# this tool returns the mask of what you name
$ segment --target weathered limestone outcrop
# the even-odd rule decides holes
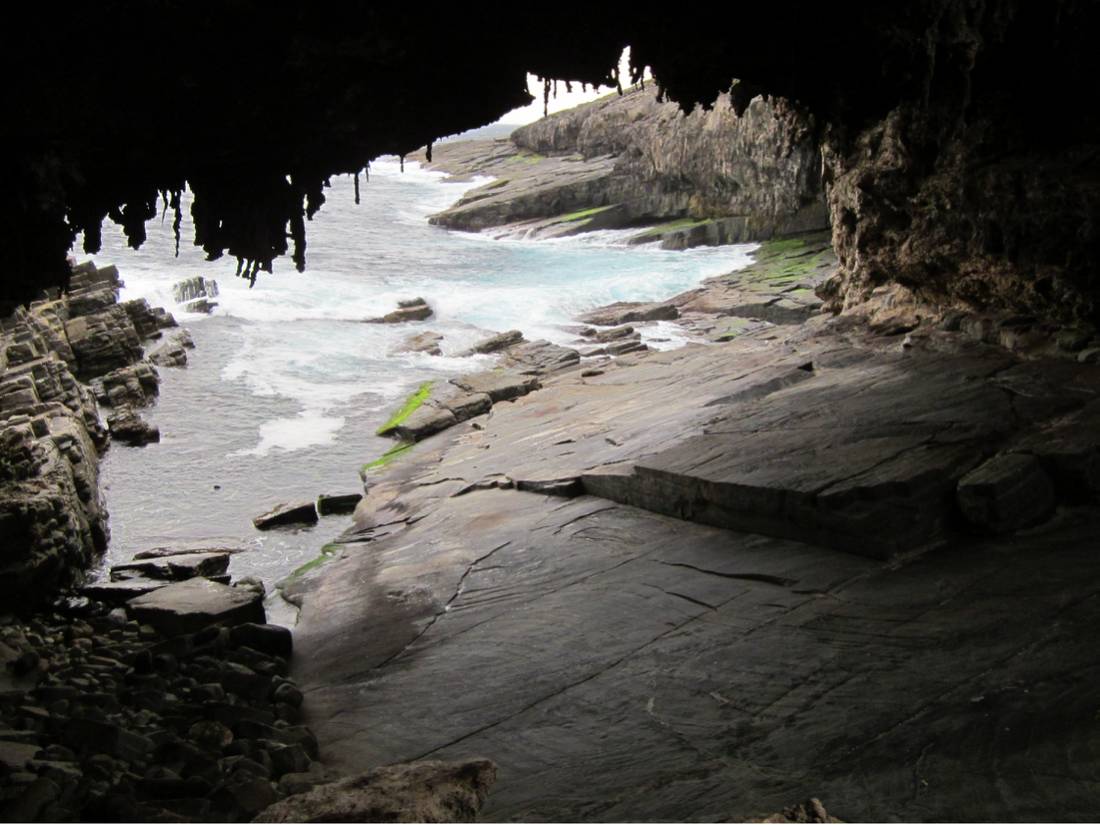
[[[155,367],[142,361],[142,340],[176,324],[168,313],[150,308],[145,301],[116,302],[121,284],[116,268],[85,263],[73,267],[70,293],[45,297],[0,322],[0,424],[3,428],[0,491],[0,529],[4,554],[0,562],[0,596],[13,606],[24,607],[49,599],[58,586],[73,583],[108,543],[108,516],[98,486],[98,457],[113,437],[125,443],[147,443],[160,437],[135,411],[155,399],[159,379]],[[110,407],[105,429],[97,401]]]
[[[811,118],[783,100],[757,98],[738,116],[722,95],[710,110],[698,109],[685,116],[676,104],[658,101],[655,87],[634,89],[548,117],[516,130],[509,139],[515,148],[510,157],[503,141],[481,142],[481,165],[476,148],[446,143],[434,151],[431,166],[451,172],[493,174],[498,179],[465,195],[458,203],[430,220],[450,228],[473,229],[510,225],[510,231],[531,234],[570,234],[585,230],[645,224],[658,224],[637,236],[638,243],[659,240],[668,248],[750,241],[825,228],[828,222],[820,182],[820,159]]]

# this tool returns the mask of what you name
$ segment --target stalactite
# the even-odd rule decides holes
[[[242,272],[244,264],[244,259],[238,255],[237,259],[237,264],[235,273],[235,277],[243,277]]]
[[[360,203],[360,189],[359,172],[355,171],[353,179],[354,179],[354,203],[359,206]]]
[[[292,258],[298,272],[304,272],[306,243],[305,224],[303,217],[304,213],[304,201],[300,200],[290,219],[290,234],[293,241],[293,251]],[[358,172],[355,176],[356,197],[354,202],[359,203],[358,178]]]
[[[565,85],[567,94],[571,94],[572,92],[572,82],[567,80],[566,82],[565,80]]]
[[[548,104],[550,96],[551,82],[549,78],[543,78],[543,91],[544,113],[544,117],[548,115]]]
[[[174,189],[171,193],[171,206],[174,216],[172,225],[175,248],[175,257],[179,258],[181,234],[182,212],[181,206],[182,194],[180,189]]]
[[[404,174],[405,168],[405,155],[403,154],[399,156],[400,167],[400,171]]]

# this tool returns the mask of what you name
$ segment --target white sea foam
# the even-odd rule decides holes
[[[576,340],[565,328],[579,312],[622,300],[661,300],[698,284],[705,277],[731,271],[749,262],[750,245],[669,252],[654,245],[628,246],[629,230],[607,230],[554,239],[494,239],[487,234],[450,232],[428,225],[426,219],[486,179],[446,184],[441,173],[386,158],[373,163],[369,182],[361,182],[361,205],[354,206],[349,177],[334,180],[323,209],[307,227],[307,273],[299,275],[281,259],[272,273],[261,273],[254,287],[234,276],[235,261],[206,262],[200,251],[185,244],[174,259],[169,226],[151,225],[146,247],[133,254],[115,233],[104,231],[104,251],[95,259],[118,264],[126,284],[123,298],[143,297],[173,310],[184,324],[208,324],[208,316],[184,313],[172,306],[172,283],[198,274],[219,281],[218,307],[211,318],[235,322],[224,333],[235,337],[233,353],[221,371],[220,380],[238,383],[256,398],[288,402],[299,410],[256,419],[254,444],[244,451],[258,456],[334,443],[351,415],[377,409],[380,415],[423,378],[445,378],[493,363],[492,357],[455,358],[490,332],[519,328],[526,337],[566,344]],[[418,296],[427,299],[436,313],[428,321],[399,325],[361,323],[391,311],[399,300]],[[426,329],[442,334],[445,358],[399,352],[403,338]],[[645,329],[642,336],[656,348],[680,347],[688,338],[672,323]],[[182,237],[191,233],[186,200]]]

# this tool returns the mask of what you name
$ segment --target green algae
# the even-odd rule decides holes
[[[414,446],[414,442],[399,442],[378,458],[363,465],[360,471],[360,476],[365,478],[371,472],[384,468],[408,451]]]
[[[574,222],[582,220],[612,208],[612,205],[596,207],[581,210],[562,215],[557,218],[560,222]]]
[[[713,222],[712,219],[681,218],[673,221],[668,222],[651,227],[640,233],[637,237],[641,238],[658,237],[673,232],[680,231],[704,225]]]
[[[411,416],[430,396],[433,381],[428,381],[421,384],[419,388],[408,398],[400,409],[384,424],[376,431],[376,435],[385,435],[393,431]]]
[[[337,556],[341,548],[340,544],[330,543],[321,548],[320,553],[317,557],[295,569],[283,581],[279,583],[279,586],[292,582],[323,565]]]

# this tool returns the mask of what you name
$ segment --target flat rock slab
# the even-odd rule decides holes
[[[231,626],[247,623],[265,624],[266,618],[262,596],[252,590],[231,587],[201,578],[172,584],[132,600],[127,605],[127,613],[135,620],[149,624],[166,635],[177,635],[195,632],[210,625]]]
[[[491,371],[453,378],[451,383],[469,393],[488,395],[493,403],[511,400],[525,395],[539,388],[541,384],[537,378],[507,371]]]
[[[82,587],[79,593],[91,599],[112,604],[123,604],[131,600],[167,586],[168,581],[152,579],[138,576],[120,581],[99,582]]]
[[[318,523],[318,514],[314,501],[279,504],[269,511],[254,518],[253,523],[256,529],[265,530],[283,526],[308,525]]]
[[[322,495],[318,497],[316,504],[317,511],[320,516],[335,515],[346,515],[352,513],[362,497],[362,493],[352,493],[339,495]]]
[[[419,407],[402,422],[393,429],[393,434],[402,441],[419,441],[456,424],[458,420],[451,410],[434,406],[429,404],[424,404]]]
[[[111,572],[112,579],[125,579],[138,575],[149,578],[179,581],[199,576],[218,576],[227,572],[231,554],[225,553],[191,553],[147,558],[113,566]]]

